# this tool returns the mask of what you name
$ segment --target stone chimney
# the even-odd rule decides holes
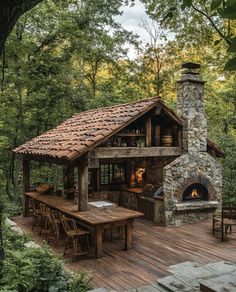
[[[182,65],[183,70],[181,80],[177,82],[178,86],[177,101],[178,101],[177,110],[177,114],[184,120],[183,127],[183,148],[184,152],[194,153],[199,152],[207,152],[207,123],[205,115],[204,98],[204,84],[199,73],[200,69],[200,65],[193,63],[186,63]]]

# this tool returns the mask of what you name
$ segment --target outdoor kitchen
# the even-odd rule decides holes
[[[182,79],[176,83],[178,87],[177,100],[177,113],[165,105],[161,97],[156,97],[124,104],[82,112],[74,116],[48,132],[17,148],[14,152],[23,155],[26,165],[31,159],[35,160],[63,164],[64,189],[63,193],[67,194],[67,198],[78,204],[78,211],[87,211],[89,201],[108,201],[125,208],[143,213],[145,218],[149,219],[160,225],[176,225],[208,219],[216,209],[221,207],[222,196],[221,191],[222,179],[220,158],[224,158],[224,154],[207,136],[207,123],[205,115],[204,98],[204,83],[201,78],[199,64],[187,63],[182,66]],[[75,167],[79,167],[77,173],[79,179],[75,178]],[[27,211],[27,199],[24,207]]]

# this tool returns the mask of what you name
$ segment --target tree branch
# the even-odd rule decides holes
[[[1,56],[6,40],[13,28],[20,16],[24,14],[26,12],[31,9],[39,3],[43,1],[44,0],[16,0],[12,1],[1,1],[0,4],[0,54]]]
[[[228,45],[232,44],[231,43],[231,42],[218,28],[212,19],[208,14],[203,11],[199,9],[195,6],[192,3],[191,7],[196,11],[206,17],[211,24],[212,26],[220,36],[221,38],[225,40]]]

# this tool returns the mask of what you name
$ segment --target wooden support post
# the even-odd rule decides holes
[[[29,197],[25,195],[25,193],[30,191],[30,167],[29,160],[23,159],[23,193],[24,191],[23,198],[23,216],[26,217],[29,215]]]
[[[151,123],[151,118],[149,118],[146,122],[146,147],[151,147],[152,132]]]
[[[78,205],[78,210],[81,211],[85,211],[87,210],[88,198],[88,159],[86,158],[83,159],[79,161],[78,171],[79,181],[78,186],[79,186]]]

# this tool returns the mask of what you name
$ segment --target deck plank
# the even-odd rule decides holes
[[[169,227],[157,226],[145,219],[136,219],[134,224],[133,235],[133,249],[128,251],[123,251],[119,248],[122,244],[121,240],[115,240],[112,242],[104,241],[104,256],[100,259],[96,259],[92,256],[87,259],[81,259],[74,263],[69,260],[66,264],[66,268],[72,270],[91,271],[93,275],[92,284],[95,287],[103,287],[120,291],[132,288],[136,288],[155,283],[157,279],[169,275],[168,268],[171,265],[186,261],[195,261],[201,264],[223,260],[236,262],[236,236],[229,236],[226,241],[222,243],[219,237],[211,235],[211,221],[184,225],[180,227]],[[37,232],[32,233],[31,228],[31,218],[15,217],[14,221],[22,227],[27,233],[31,234],[36,242],[40,243],[44,242]],[[56,250],[52,245],[53,251],[57,254],[62,254],[63,250],[63,241]]]

